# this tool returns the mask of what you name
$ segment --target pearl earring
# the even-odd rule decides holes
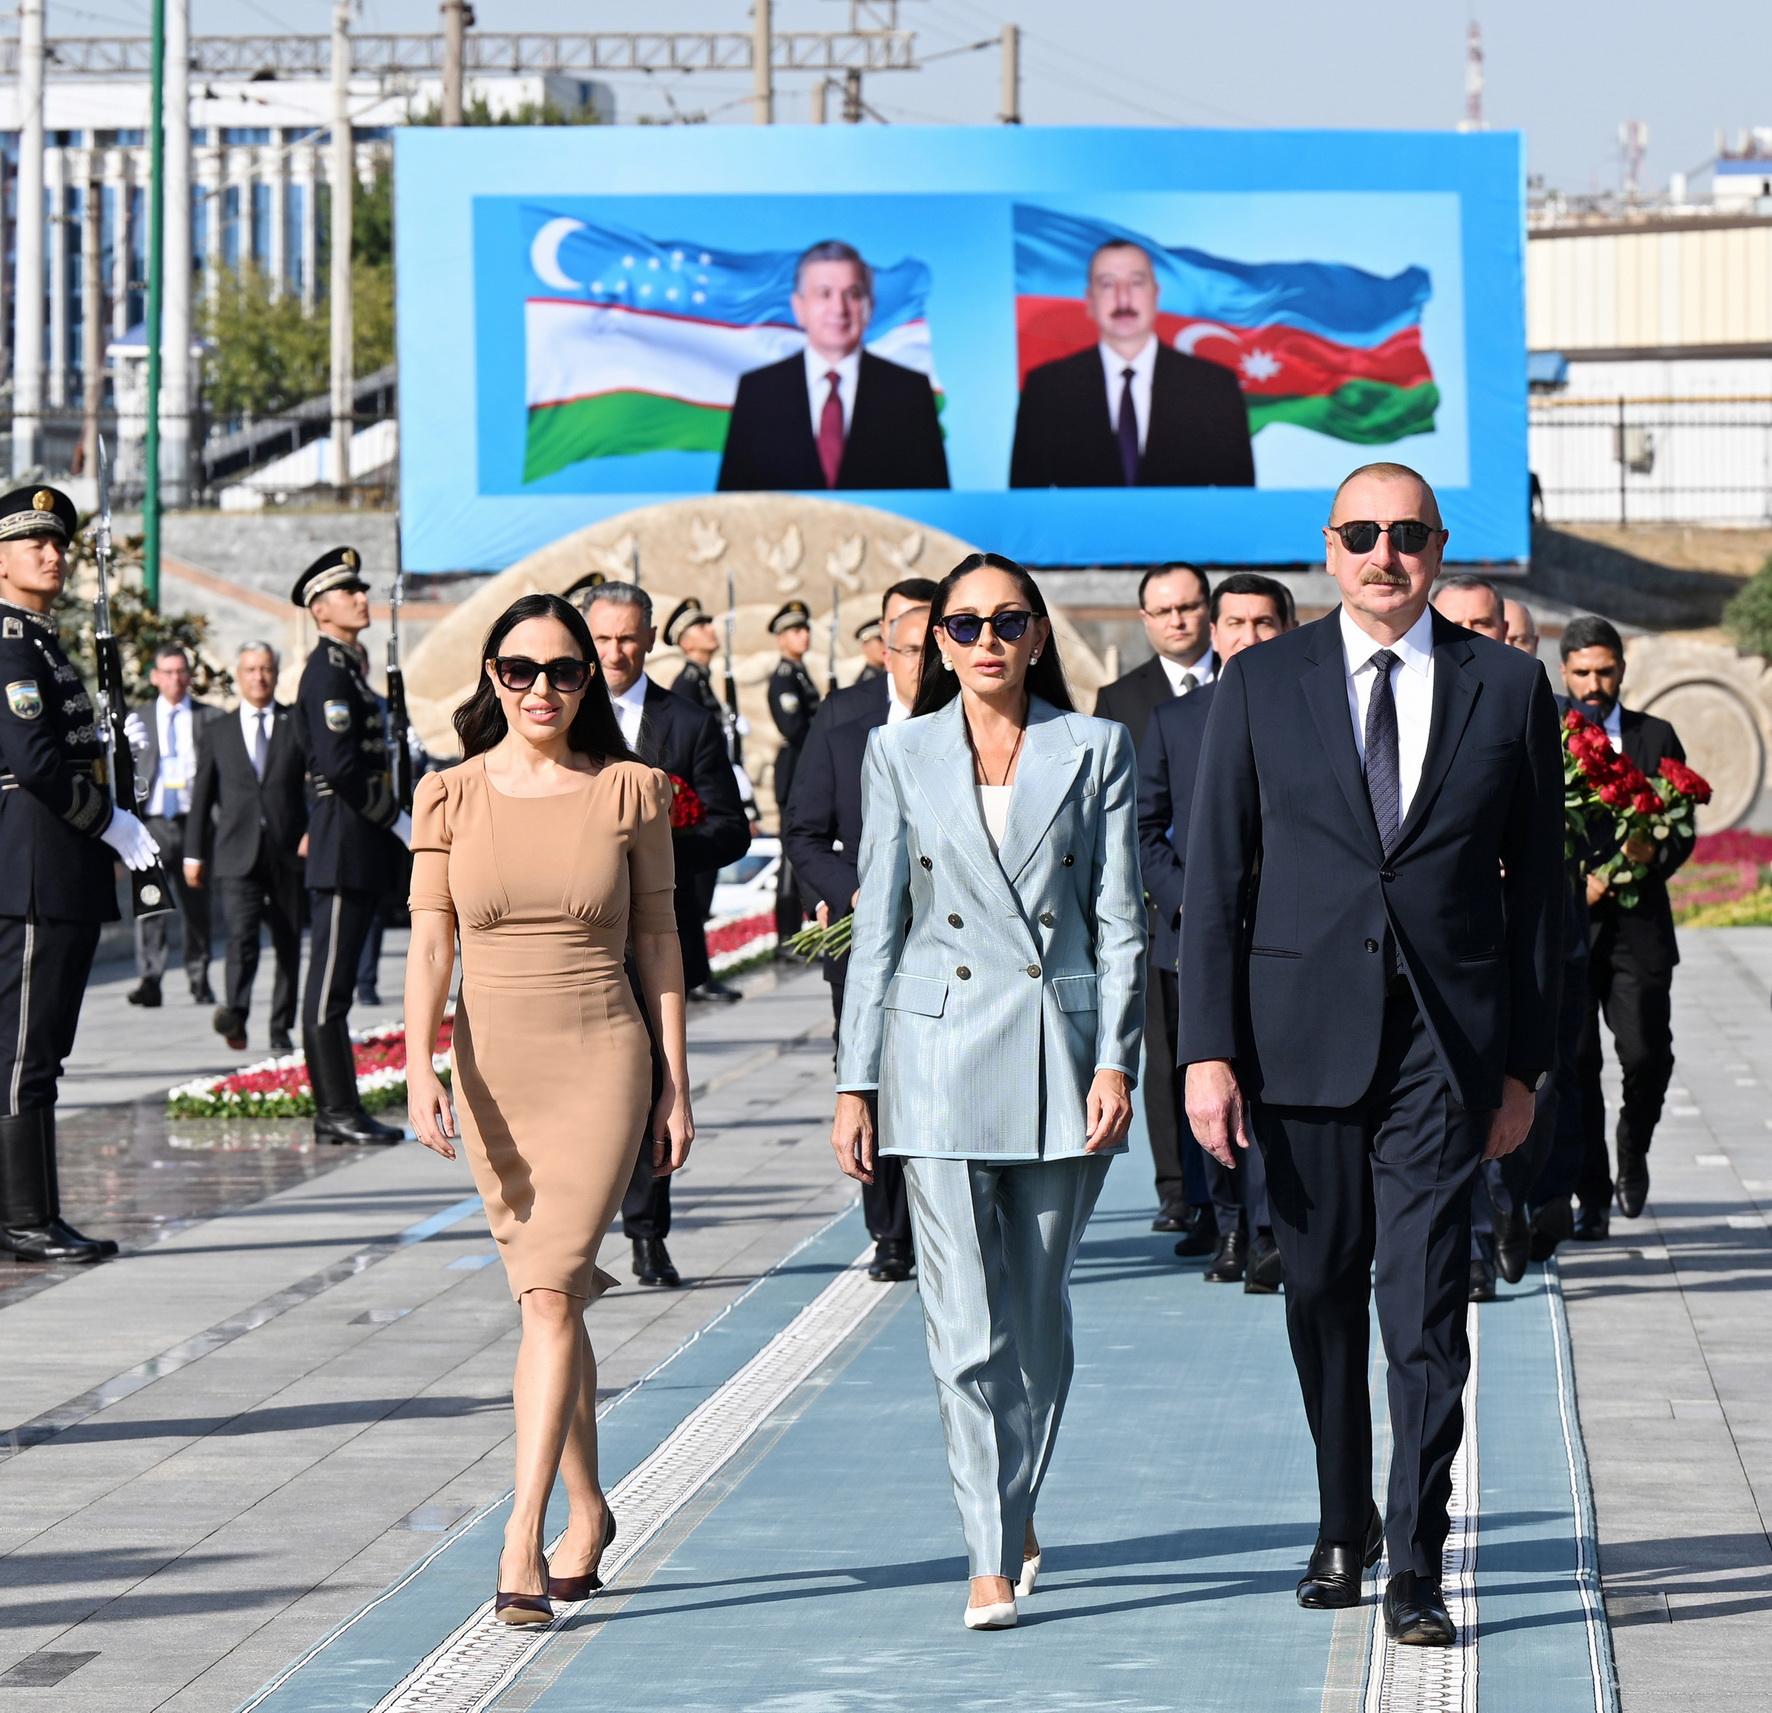
[[[951,672],[954,670],[952,659],[944,654],[942,658],[943,666],[944,670]]]
[[[1037,651],[1032,654],[1030,664],[1037,663],[1040,658],[1040,654]]]

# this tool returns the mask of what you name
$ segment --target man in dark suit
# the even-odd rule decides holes
[[[1157,335],[1158,285],[1150,257],[1136,244],[1110,241],[1091,256],[1085,302],[1101,337],[1095,346],[1032,368],[1024,379],[1017,414],[1009,480],[1011,487],[1253,486],[1255,478],[1248,414],[1239,380],[1230,370],[1162,344]]]
[[[1395,1642],[1450,1646],[1455,1634],[1440,1588],[1453,1459],[1462,1440],[1471,1185],[1481,1159],[1509,1154],[1529,1132],[1536,1092],[1553,1061],[1563,895],[1561,754],[1549,680],[1522,654],[1451,625],[1428,606],[1446,535],[1431,487],[1405,466],[1377,463],[1354,472],[1336,493],[1325,535],[1328,570],[1342,593],[1337,611],[1230,662],[1213,699],[1190,824],[1182,921],[1181,1058],[1187,1063],[1186,1108],[1196,1138],[1228,1166],[1253,1133],[1267,1164],[1271,1216],[1285,1265],[1288,1332],[1316,1450],[1321,1531],[1296,1597],[1312,1609],[1356,1604],[1364,1567],[1390,1548],[1384,1624]],[[1368,1330],[1373,1281],[1387,1368],[1393,1450],[1385,1521],[1372,1503]]]
[[[822,919],[833,922],[851,914],[859,895],[858,857],[862,831],[862,771],[868,741],[874,729],[912,717],[930,608],[902,605],[884,630],[888,640],[885,691],[875,708],[873,696],[848,719],[820,716],[814,720],[796,770],[791,796],[783,815],[783,847],[800,881],[820,901]],[[873,1182],[862,1185],[864,1216],[877,1248],[868,1276],[882,1282],[908,1279],[913,1267],[910,1216],[902,1160],[883,1155],[876,1158]],[[841,1027],[847,958],[824,959],[824,975],[831,988],[834,1044]],[[873,689],[873,683],[852,687],[852,693]]]
[[[1170,697],[1153,711],[1139,749],[1138,822],[1142,872],[1152,920],[1151,967],[1164,992],[1159,998],[1160,1018],[1170,1031],[1168,1063],[1152,1065],[1151,1080],[1176,1085],[1173,1034],[1179,1006],[1179,937],[1189,819],[1204,732],[1215,689],[1210,683],[1191,695]],[[1247,1294],[1272,1294],[1283,1281],[1283,1264],[1271,1232],[1265,1176],[1258,1151],[1248,1154],[1235,1172],[1197,1147],[1176,1101],[1176,1137],[1164,1147],[1181,1149],[1203,1164],[1219,1245],[1203,1277],[1210,1283],[1242,1283]],[[1222,580],[1210,597],[1212,653],[1221,664],[1242,650],[1295,628],[1295,609],[1290,592],[1273,578],[1238,572]],[[1195,1234],[1191,1231],[1177,1243],[1178,1256],[1199,1253]],[[1159,1038],[1152,1036],[1153,1061]]]
[[[593,590],[585,614],[623,736],[640,759],[686,785],[701,802],[702,817],[695,824],[674,827],[672,843],[676,869],[674,901],[687,989],[707,981],[710,972],[700,878],[740,858],[749,847],[750,834],[720,725],[710,714],[654,682],[644,671],[646,657],[657,641],[650,596],[636,584],[607,580]],[[652,1175],[650,1149],[642,1147],[623,1204],[623,1228],[632,1245],[634,1276],[644,1285],[675,1286],[682,1282],[665,1243],[671,1224],[671,1178]]]
[[[796,321],[808,337],[803,352],[745,374],[739,380],[717,484],[720,491],[947,488],[949,476],[933,390],[927,376],[862,349],[874,305],[873,270],[849,244],[831,239],[811,246],[798,260],[792,304]]]
[[[1590,1001],[1579,1057],[1584,1144],[1574,1236],[1589,1241],[1606,1237],[1614,1192],[1620,1214],[1629,1219],[1641,1215],[1649,1187],[1647,1157],[1674,1065],[1671,1025],[1671,984],[1679,953],[1666,881],[1691,854],[1694,839],[1688,834],[1626,851],[1650,868],[1631,910],[1618,905],[1603,874],[1588,873]],[[1623,642],[1616,629],[1602,618],[1580,615],[1566,626],[1559,644],[1563,681],[1573,707],[1606,731],[1614,747],[1653,781],[1662,759],[1686,760],[1683,745],[1667,720],[1620,705],[1625,666]],[[1616,1130],[1616,1184],[1611,1173],[1605,1132],[1600,1017],[1611,1032],[1623,1080]]]
[[[1141,579],[1138,592],[1140,614],[1153,656],[1097,692],[1095,716],[1116,720],[1127,727],[1136,746],[1142,744],[1154,709],[1212,683],[1218,666],[1210,641],[1211,584],[1200,567],[1179,562],[1150,569]],[[1150,1066],[1145,1082],[1147,1124],[1154,1158],[1158,1210],[1151,1229],[1180,1235],[1176,1250],[1181,1257],[1213,1254],[1216,1236],[1202,1154],[1181,1142],[1180,1074],[1175,1067],[1176,1021],[1172,985],[1152,980],[1146,990],[1146,1029]],[[1149,931],[1157,938],[1163,932],[1153,907]],[[1173,971],[1172,956],[1163,965]]]
[[[299,976],[302,896],[307,842],[306,759],[292,710],[273,701],[279,666],[277,652],[268,642],[251,642],[239,652],[234,677],[242,699],[237,715],[212,721],[201,734],[183,876],[193,890],[209,884],[220,899],[228,930],[223,1001],[215,1013],[214,1026],[233,1050],[245,1049],[252,988],[259,964],[261,922],[269,931],[276,966],[268,1038],[273,1050],[292,1051]]]
[[[172,642],[158,648],[149,675],[157,693],[154,699],[130,713],[126,727],[135,756],[138,787],[144,788],[143,819],[160,850],[182,925],[184,961],[193,1002],[213,1005],[215,997],[210,984],[211,928],[208,896],[187,884],[182,865],[200,732],[222,711],[191,698],[191,659],[181,646]],[[127,997],[131,1004],[152,1008],[160,1005],[167,957],[167,913],[140,918],[135,927],[139,984]]]
[[[853,684],[839,689],[821,701],[811,729],[827,724],[842,724],[854,719],[864,720],[870,728],[885,722],[892,695],[889,674],[869,678],[864,672]],[[889,632],[898,619],[914,609],[928,607],[933,601],[937,586],[930,578],[911,577],[893,583],[883,592],[880,622],[883,634]]]

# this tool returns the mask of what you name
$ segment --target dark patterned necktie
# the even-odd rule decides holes
[[[254,713],[255,728],[251,760],[256,775],[262,781],[264,777],[268,756],[267,714],[262,709]]]
[[[817,449],[827,488],[834,489],[837,485],[845,444],[845,434],[839,375],[834,369],[825,374],[829,390],[822,407],[817,437]]]
[[[1137,484],[1140,454],[1137,420],[1133,396],[1134,369],[1129,366],[1122,370],[1123,382],[1118,408],[1116,431],[1125,485],[1132,486]]]
[[[1397,715],[1390,674],[1399,657],[1391,651],[1383,648],[1371,656],[1373,679],[1365,720],[1365,780],[1381,846],[1388,852],[1400,825],[1400,772]]]

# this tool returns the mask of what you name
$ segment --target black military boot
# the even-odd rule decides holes
[[[361,1111],[357,1098],[353,1056],[347,1027],[341,1023],[303,1030],[303,1045],[315,1102],[315,1141],[350,1146],[384,1145],[399,1141],[403,1133],[381,1124]]]
[[[103,1246],[62,1225],[54,1208],[52,1183],[45,1171],[44,1132],[39,1111],[0,1118],[0,1249],[22,1263],[92,1263],[104,1258]]]
[[[33,1114],[38,1121],[44,1173],[48,1190],[48,1203],[52,1213],[51,1227],[66,1241],[96,1244],[102,1260],[114,1257],[120,1252],[117,1240],[106,1238],[91,1238],[77,1231],[61,1214],[58,1160],[54,1109],[42,1109]]]

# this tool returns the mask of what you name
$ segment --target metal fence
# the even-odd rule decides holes
[[[1529,418],[1530,462],[1547,522],[1672,523],[1749,526],[1772,523],[1772,397],[1704,398],[1581,399],[1533,398]]]

